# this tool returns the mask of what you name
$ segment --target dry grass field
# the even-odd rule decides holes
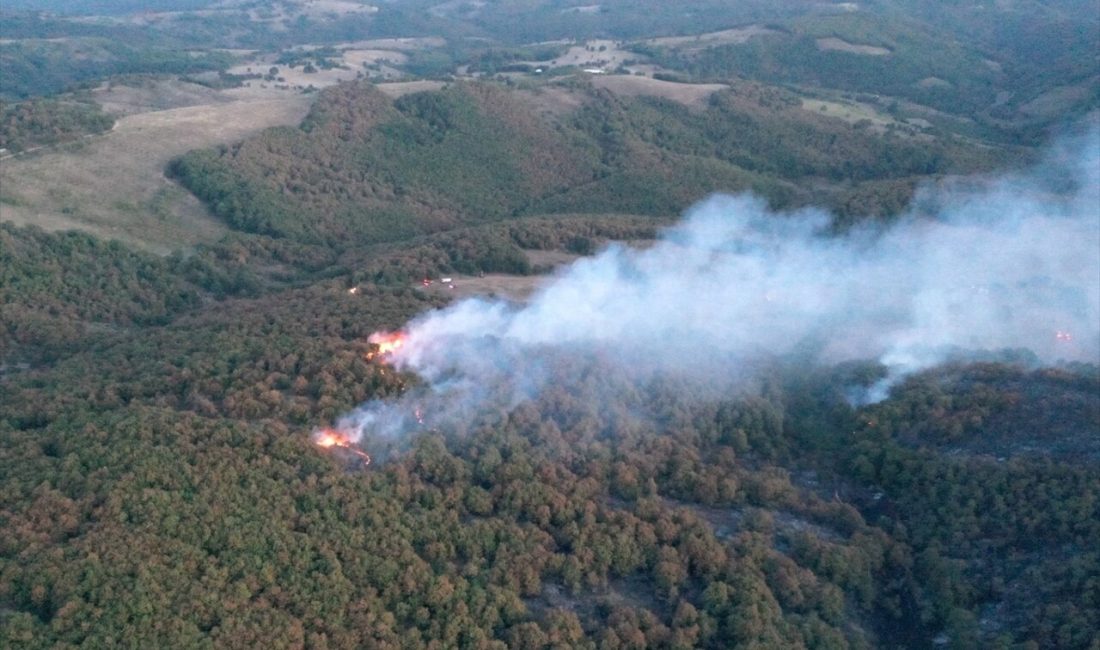
[[[1028,118],[1050,118],[1066,110],[1085,99],[1090,91],[1090,84],[1095,80],[1090,80],[1076,85],[1055,87],[1036,97],[1019,108],[1019,113]]]
[[[239,75],[254,74],[267,74],[272,67],[278,68],[277,81],[253,80],[247,82],[248,87],[272,90],[297,91],[312,86],[318,90],[341,82],[355,79],[362,75],[369,75],[372,79],[399,80],[407,75],[398,67],[408,62],[409,56],[407,52],[442,46],[445,42],[439,39],[425,38],[394,38],[341,44],[335,47],[340,56],[329,58],[337,67],[306,72],[302,63],[293,67],[277,63],[279,56],[273,53],[261,54],[243,58],[242,62],[229,68],[228,72]],[[299,51],[308,51],[315,48],[307,45],[295,49]]]
[[[851,43],[842,39],[834,37],[823,38],[817,39],[816,43],[818,48],[823,51],[835,51],[872,56],[886,56],[892,54],[889,49],[877,46]]]
[[[447,84],[443,81],[427,80],[414,80],[416,81],[394,82],[390,82],[377,84],[377,88],[382,92],[390,97],[395,99],[408,94],[419,92],[439,90]]]
[[[446,277],[451,278],[451,283],[443,283],[440,278],[432,278],[430,286],[424,287],[421,282],[414,283],[409,287],[441,296],[447,295],[454,299],[462,299],[476,297],[496,298],[520,302],[527,300],[542,287],[553,281],[554,277],[568,266],[583,256],[559,250],[526,250],[525,254],[533,267],[544,270],[543,274],[517,275],[494,273],[478,275],[452,274]],[[646,248],[654,244],[656,240],[632,240],[618,242],[633,248]]]
[[[606,89],[616,94],[631,97],[644,95],[664,98],[690,106],[702,105],[715,92],[728,87],[722,84],[692,84],[671,82],[638,75],[605,75],[593,77],[592,84],[598,88]]]
[[[21,224],[33,224],[50,231],[78,229],[163,254],[220,238],[228,231],[194,196],[164,176],[165,165],[173,158],[194,149],[235,142],[267,127],[298,124],[307,112],[314,95],[253,84],[249,87],[220,91],[176,80],[106,85],[93,92],[93,97],[109,111],[121,116],[112,131],[73,143],[0,160],[0,220]],[[627,96],[646,94],[661,96],[691,105],[699,103],[721,86],[670,83],[639,76],[609,75],[592,78],[596,85]],[[571,112],[582,100],[565,89],[549,88],[528,94],[534,110]],[[466,289],[476,293],[501,292],[510,295],[531,290],[531,278],[465,278]],[[379,89],[392,97],[443,87],[443,82],[422,80],[379,84]],[[375,50],[379,53],[402,55],[394,50]]]
[[[526,254],[533,267],[547,269],[545,274],[517,275],[494,273],[478,275],[452,274],[448,276],[453,282],[443,283],[440,278],[433,278],[430,287],[424,287],[419,281],[411,286],[416,289],[439,295],[448,295],[455,299],[478,297],[498,298],[516,301],[523,301],[527,299],[541,287],[551,280],[554,271],[577,260],[581,256],[561,251],[544,251],[528,250]]]
[[[749,25],[747,26],[690,36],[661,37],[648,40],[650,44],[690,51],[719,45],[742,44],[754,37],[780,33],[779,31],[762,25]]]
[[[92,91],[92,98],[107,112],[118,116],[122,116],[208,104],[228,103],[234,99],[221,91],[198,84],[172,79],[139,81],[122,84],[106,83]]]
[[[341,43],[333,46],[338,49],[372,49],[408,51],[424,50],[443,47],[447,44],[446,40],[440,37],[429,36],[427,37],[405,37],[373,39]]]
[[[880,131],[885,129],[889,124],[899,124],[894,118],[887,114],[878,111],[870,105],[862,103],[849,101],[832,101],[804,98],[801,101],[803,110],[815,112],[831,117],[840,119],[853,124],[867,119],[873,128]]]
[[[548,280],[547,275],[534,275],[522,276],[492,273],[479,276],[456,274],[450,276],[454,282],[445,284],[436,279],[427,289],[418,282],[410,286],[415,289],[442,296],[447,295],[455,299],[462,299],[474,297],[498,298],[516,301],[524,301]]]
[[[193,149],[236,141],[269,126],[298,124],[308,111],[312,96],[288,93],[264,95],[249,89],[219,93],[219,102],[132,114],[122,117],[111,132],[73,144],[0,161],[0,220],[23,224],[34,224],[48,230],[82,229],[106,238],[121,240],[151,251],[165,253],[221,237],[226,227],[214,218],[195,197],[165,177],[164,168],[171,159]]]
[[[610,40],[592,40],[568,48],[566,52],[554,59],[546,61],[533,61],[527,63],[549,67],[577,66],[583,68],[597,68],[606,71],[611,71],[623,65],[625,61],[637,59],[638,55],[625,49],[621,49],[618,42]]]

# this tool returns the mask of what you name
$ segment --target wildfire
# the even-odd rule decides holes
[[[377,348],[367,353],[366,357],[368,361],[377,358],[384,360],[404,345],[407,335],[403,332],[397,332],[376,332],[368,338],[368,343],[373,344]]]
[[[1057,341],[1062,341],[1067,342],[1073,340],[1073,335],[1069,332],[1060,330],[1055,333],[1055,337]]]
[[[370,456],[364,452],[351,446],[352,442],[349,436],[344,432],[334,429],[327,428],[319,431],[314,434],[314,443],[323,448],[341,447],[359,456],[368,464],[371,462]]]

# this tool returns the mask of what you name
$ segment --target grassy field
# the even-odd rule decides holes
[[[816,42],[819,49],[825,51],[836,51],[873,56],[886,56],[890,54],[890,50],[886,48],[870,45],[852,43],[836,37],[818,38]]]
[[[754,37],[764,35],[780,33],[776,30],[762,25],[748,25],[748,26],[689,36],[660,37],[647,40],[646,42],[657,46],[678,48],[689,51],[711,46],[729,44],[742,44]]]
[[[33,224],[49,231],[77,229],[163,254],[220,238],[229,230],[192,195],[162,173],[168,161],[191,150],[239,141],[270,126],[295,125],[305,116],[314,96],[274,87],[261,88],[259,84],[230,90],[216,90],[172,79],[104,85],[91,94],[108,111],[121,116],[112,132],[65,146],[52,147],[0,161],[0,220],[21,224]],[[594,85],[625,97],[651,95],[697,106],[723,86],[716,84],[677,84],[640,76],[612,75],[592,77]],[[570,96],[568,89],[559,88],[525,94],[533,109],[555,113],[570,112],[580,105],[583,98]],[[413,92],[441,89],[443,82],[423,80],[380,84],[378,89],[394,99]],[[336,70],[336,76],[306,75],[325,85],[335,83],[349,70]],[[366,52],[357,48],[347,54]]]
[[[867,119],[872,125],[881,129],[891,124],[898,124],[897,120],[886,114],[879,112],[869,105],[857,102],[847,101],[832,101],[807,98],[801,99],[802,109],[840,119],[853,124]]]
[[[714,92],[727,88],[725,84],[692,84],[671,82],[638,75],[607,75],[593,78],[592,82],[595,87],[608,90],[615,94],[628,97],[645,96],[661,97],[690,106],[702,105]]]
[[[218,95],[220,102],[140,113],[122,117],[111,132],[76,144],[4,160],[0,165],[0,220],[23,224],[34,224],[49,231],[78,229],[161,253],[220,238],[227,230],[195,197],[163,176],[167,161],[192,149],[234,142],[269,126],[298,124],[310,106],[311,96],[286,93],[266,97],[257,92],[238,93],[233,91]]]
[[[581,258],[581,255],[560,250],[525,250],[524,254],[533,268],[541,269],[543,272],[527,275],[521,275],[502,273],[486,273],[477,275],[452,273],[442,276],[451,279],[451,283],[443,283],[440,278],[432,278],[432,283],[425,288],[419,280],[408,285],[411,289],[422,291],[433,296],[460,299],[475,297],[501,298],[516,301],[525,301],[537,291],[549,283],[557,272]],[[645,247],[652,244],[656,240],[635,240],[628,242],[618,242],[635,247]]]

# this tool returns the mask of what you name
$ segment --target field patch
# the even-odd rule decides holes
[[[448,42],[440,37],[406,37],[373,39],[340,43],[333,46],[339,49],[374,49],[408,51],[420,51],[443,47]]]
[[[361,69],[369,65],[398,65],[406,63],[409,57],[401,51],[378,49],[350,49],[343,52],[343,63],[354,69]]]
[[[927,89],[938,88],[951,88],[952,84],[946,80],[935,77],[926,77],[917,82],[918,87]]]
[[[425,287],[421,282],[414,282],[410,287],[421,290],[431,295],[448,296],[454,299],[462,299],[476,297],[500,298],[517,301],[524,301],[548,281],[547,275],[514,275],[498,273],[490,273],[481,275],[453,274],[445,276],[453,282],[443,283],[440,278],[433,278],[430,285]]]
[[[34,224],[47,230],[84,230],[108,239],[117,239],[161,254],[219,238],[228,230],[194,196],[164,176],[164,168],[171,159],[193,149],[237,141],[270,126],[298,124],[307,112],[312,98],[302,95],[277,98],[240,100],[137,114],[121,118],[113,131],[75,144],[1,162],[0,185],[3,189],[0,219],[18,224]]]
[[[410,286],[431,294],[459,299],[474,297],[500,298],[517,301],[524,301],[550,281],[557,270],[574,262],[583,256],[560,250],[525,250],[524,254],[532,266],[541,272],[525,275],[499,273],[485,273],[476,275],[455,273],[428,279],[431,283],[426,286],[419,280]],[[443,282],[444,278],[451,282]]]
[[[883,47],[861,44],[852,43],[836,37],[818,38],[816,42],[818,49],[824,51],[835,51],[872,56],[886,56],[891,54],[891,50]]]
[[[874,127],[881,130],[891,124],[897,124],[896,120],[890,116],[879,112],[869,105],[856,102],[847,102],[802,98],[801,105],[804,110],[839,119],[852,124],[866,120]]]
[[[114,83],[106,83],[92,91],[92,97],[106,112],[123,116],[206,104],[225,103],[233,100],[222,92],[202,85],[172,78],[150,80],[124,84]]]
[[[608,72],[625,65],[626,61],[632,61],[638,58],[637,54],[621,48],[619,42],[611,40],[599,39],[572,46],[566,52],[551,60],[538,62],[528,62],[534,65],[543,65],[547,67],[565,67],[572,66]]]
[[[746,26],[689,36],[682,36],[662,37],[651,39],[645,42],[654,45],[686,50],[699,49],[720,45],[741,44],[748,42],[752,38],[766,35],[781,34],[782,32],[773,28],[755,24]]]
[[[304,46],[285,51],[282,55],[272,54],[261,54],[230,68],[228,72],[238,75],[264,75],[246,82],[249,87],[273,88],[279,90],[301,91],[308,88],[321,89],[366,76],[374,80],[399,80],[407,75],[399,68],[409,61],[408,52],[420,49],[424,39],[387,39],[380,41],[345,44],[337,48],[319,48],[311,46]],[[288,55],[297,59],[291,63],[285,62]],[[393,47],[376,47],[371,45],[389,45]]]
[[[307,0],[297,4],[301,12],[307,15],[321,17],[332,15],[340,16],[358,13],[374,13],[378,11],[378,7],[359,2],[344,0]]]
[[[446,84],[445,82],[432,80],[416,80],[414,81],[381,83],[376,85],[379,90],[388,96],[395,99],[411,93],[441,90]]]
[[[700,106],[715,92],[729,87],[723,84],[693,84],[672,82],[636,75],[608,75],[593,78],[592,82],[595,87],[609,90],[616,94],[630,97],[641,96],[655,96],[671,100],[689,106]]]
[[[1093,89],[1090,83],[1076,85],[1056,87],[1038,96],[1020,107],[1019,112],[1027,118],[1043,118],[1050,119],[1076,105],[1086,101]]]

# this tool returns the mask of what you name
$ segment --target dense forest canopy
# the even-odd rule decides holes
[[[823,207],[814,245],[837,248],[887,235],[896,222],[933,232],[944,207],[935,194],[1015,182],[1054,134],[1087,130],[1099,105],[1098,18],[1085,0],[933,5],[907,0],[843,3],[611,0],[601,3],[538,1],[237,2],[99,0],[83,3],[11,0],[0,8],[0,166],[100,158],[94,143],[162,128],[100,108],[105,95],[141,119],[251,100],[304,102],[293,123],[174,152],[156,182],[188,199],[192,216],[218,223],[217,238],[161,256],[89,232],[59,231],[45,210],[19,226],[6,216],[34,204],[22,187],[0,186],[0,648],[140,646],[154,648],[1064,648],[1097,649],[1100,631],[1100,358],[1066,363],[1025,348],[962,352],[898,375],[896,358],[826,361],[809,338],[735,362],[707,349],[694,358],[721,376],[627,367],[606,347],[547,343],[461,386],[480,408],[428,409],[471,372],[429,375],[397,367],[369,339],[474,295],[476,308],[515,315],[570,263],[601,265],[604,248],[651,250],[682,211],[713,192],[754,192],[760,211]],[[400,435],[368,426],[354,450],[313,444],[312,433],[372,409],[420,406]],[[978,310],[1007,283],[958,276],[943,304]],[[823,300],[782,286],[770,291],[721,274],[700,302],[751,287],[753,300]],[[1020,205],[1063,206],[1082,183],[1050,171]],[[1039,279],[1023,288],[1089,309],[1096,297]],[[708,309],[687,307],[665,334],[689,345]],[[1052,323],[1046,347],[1090,346],[1094,332]],[[827,285],[840,271],[812,264],[799,270]],[[637,284],[645,269],[623,265],[617,281]],[[736,254],[759,243],[747,238],[713,255]],[[327,72],[344,81],[300,88]],[[576,310],[592,306],[582,291],[571,297]],[[385,62],[348,54],[382,50]],[[1026,218],[1007,208],[990,221]],[[844,272],[874,269],[866,257]]]
[[[102,111],[98,105],[81,103],[64,103],[46,100],[40,100],[8,105],[0,102],[0,148],[14,153],[37,147],[71,141],[108,130],[114,125],[114,119]]]
[[[704,109],[692,111],[670,101],[622,98],[579,85],[572,93],[581,106],[563,119],[538,117],[530,112],[536,97],[487,84],[456,84],[442,90],[414,93],[393,101],[365,82],[325,90],[299,129],[274,129],[230,148],[193,152],[174,162],[170,172],[237,230],[302,241],[338,245],[392,240],[475,222],[549,213],[630,213],[662,216],[677,213],[708,192],[753,190],[780,207],[823,202],[846,214],[892,214],[906,202],[918,177],[988,169],[1000,154],[951,138],[932,142],[895,135],[878,136],[805,111],[792,95],[747,84],[712,95]],[[808,192],[806,179],[848,182],[817,193]]]
[[[382,281],[353,296],[330,282],[203,306],[169,305],[179,316],[168,327],[142,327],[143,311],[64,316],[140,327],[95,338],[48,367],[5,369],[3,407],[5,484],[2,582],[7,643],[32,647],[125,637],[157,645],[265,646],[426,644],[430,639],[474,647],[495,638],[513,647],[586,646],[726,647],[739,643],[821,646],[916,645],[942,630],[963,648],[978,638],[1005,644],[1030,639],[1049,647],[1086,647],[1098,623],[1095,597],[1098,476],[1095,463],[1097,368],[1033,372],[1006,365],[962,366],[915,377],[881,405],[853,411],[835,392],[857,368],[810,374],[777,366],[760,394],[698,401],[668,382],[636,387],[612,367],[561,367],[560,387],[510,413],[489,413],[463,430],[421,434],[378,469],[310,448],[309,427],[367,399],[398,394],[409,380],[363,358],[368,332],[396,326],[433,303],[427,295]],[[169,269],[116,247],[97,256],[109,265],[154,280]],[[7,238],[36,259],[72,244],[25,230],[9,230]],[[593,410],[588,395],[610,389],[634,399]],[[1015,436],[1041,436],[1007,449],[997,443],[1008,418]],[[996,618],[977,624],[989,603],[999,603]],[[67,255],[51,263],[63,270],[81,258]],[[934,449],[943,444],[970,450],[946,455]],[[529,241],[536,231],[514,231],[512,240]],[[998,462],[981,445],[1011,457]],[[128,280],[109,294],[126,297]]]

